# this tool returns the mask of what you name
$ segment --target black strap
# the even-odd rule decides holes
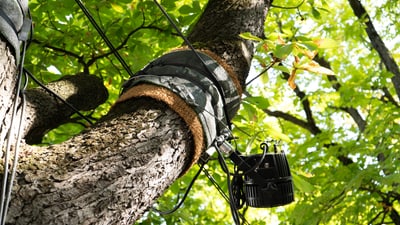
[[[18,34],[18,32],[16,28],[14,23],[13,22],[1,8],[0,9],[0,17],[2,17],[13,30],[16,35]]]
[[[21,41],[24,42],[29,40],[29,34],[32,34],[32,22],[30,16],[27,0],[22,0],[8,1],[10,0],[2,2],[0,9],[0,24],[1,22],[0,31],[0,35],[5,38],[9,45],[13,48],[15,57],[16,64],[19,64],[20,58],[20,49]],[[4,8],[9,8],[6,6],[10,6],[12,8],[11,12],[5,10]],[[10,17],[11,14],[15,17]],[[5,7],[3,7],[5,3]],[[13,10],[19,11],[17,12]]]

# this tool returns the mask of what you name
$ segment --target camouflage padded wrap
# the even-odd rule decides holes
[[[6,39],[7,43],[12,46],[15,56],[18,65],[20,54],[20,40],[26,40],[29,32],[30,21],[27,17],[28,11],[28,4],[27,0],[0,0],[0,36]]]
[[[143,83],[148,83],[165,87],[181,97],[186,103],[192,107],[197,114],[201,122],[206,139],[206,148],[212,145],[215,138],[221,130],[227,127],[227,121],[230,121],[237,111],[240,105],[240,97],[237,89],[226,70],[213,59],[209,56],[198,51],[197,52],[209,69],[208,71],[200,60],[192,50],[180,50],[175,52],[167,53],[149,64],[124,84],[123,92],[136,85]],[[210,79],[209,77],[214,75],[223,92],[219,93],[218,89]],[[223,97],[225,100],[227,115],[224,114]],[[209,71],[213,73],[209,75]]]

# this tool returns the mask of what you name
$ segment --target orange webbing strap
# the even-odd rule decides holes
[[[194,148],[192,158],[187,166],[182,173],[182,175],[186,173],[198,160],[203,152],[204,144],[204,134],[201,123],[196,113],[183,99],[173,92],[163,87],[151,84],[144,83],[132,87],[123,93],[117,101],[116,104],[133,98],[144,97],[148,97],[164,102],[182,118],[188,126],[192,134],[194,142]]]

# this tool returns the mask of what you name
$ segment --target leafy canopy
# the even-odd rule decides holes
[[[393,222],[393,212],[400,212],[400,172],[399,157],[400,117],[399,102],[390,79],[392,74],[386,71],[365,32],[364,21],[356,19],[347,1],[303,0],[273,1],[265,26],[266,39],[255,37],[248,33],[242,34],[242,38],[256,40],[257,48],[249,81],[259,73],[265,72],[247,86],[248,95],[243,97],[243,103],[240,111],[234,119],[234,133],[238,138],[234,146],[247,154],[259,152],[259,141],[269,138],[280,140],[289,158],[295,184],[296,202],[287,206],[270,209],[246,209],[244,213],[248,221],[253,224],[328,224],[376,224]],[[101,77],[110,93],[109,100],[95,110],[86,114],[96,119],[105,114],[118,96],[122,82],[129,77],[73,0],[29,0],[35,27],[34,40],[28,51],[26,67],[45,83],[55,80],[65,75],[85,72]],[[152,59],[182,44],[181,40],[152,1],[139,0],[101,1],[84,1],[86,5],[133,71],[137,71]],[[182,208],[172,215],[162,216],[154,212],[148,212],[138,224],[232,224],[228,205],[205,176],[201,175]],[[376,1],[364,0],[363,4],[396,61],[400,60],[399,19],[400,11],[396,1]],[[162,4],[184,32],[188,32],[200,14],[206,0],[163,0]],[[190,173],[176,182],[159,201],[156,208],[169,209],[179,194],[182,193],[196,171],[195,166]],[[47,135],[45,143],[59,142],[84,129],[78,122],[61,126]],[[216,161],[211,161],[207,166],[214,179],[226,190],[226,177]]]

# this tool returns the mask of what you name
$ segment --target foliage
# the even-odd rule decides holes
[[[242,38],[257,40],[257,50],[254,60],[254,68],[249,80],[259,72],[272,68],[247,86],[249,95],[244,97],[241,110],[234,120],[234,135],[238,137],[234,146],[248,154],[260,151],[257,147],[259,141],[268,138],[281,140],[283,149],[287,152],[295,183],[296,202],[288,206],[269,209],[249,209],[244,213],[251,224],[269,224],[273,223],[290,224],[375,224],[392,223],[391,213],[400,211],[400,166],[399,162],[400,146],[400,117],[399,102],[390,79],[392,75],[382,66],[380,57],[372,48],[365,31],[364,23],[355,17],[347,1],[304,0],[273,1],[265,26],[266,39],[262,39],[248,34],[242,34]],[[122,82],[129,77],[85,17],[73,0],[31,0],[30,6],[35,24],[35,35],[27,56],[27,68],[45,83],[65,75],[84,71],[102,77],[110,93],[110,99],[94,111],[86,113],[97,119],[106,113],[119,93]],[[133,70],[137,71],[152,59],[169,50],[179,46],[182,42],[152,1],[133,0],[111,1],[84,1],[103,29]],[[228,205],[205,176],[201,174],[183,207],[174,214],[163,216],[151,211],[137,224],[232,224]],[[395,59],[399,62],[400,54],[399,25],[400,12],[396,1],[376,1],[364,0],[363,4]],[[184,31],[189,31],[205,4],[206,0],[164,0],[162,3]],[[183,192],[197,170],[195,166],[188,174],[177,181],[155,206],[161,209],[170,209],[174,204],[178,194]],[[208,164],[208,170],[226,192],[226,176],[215,159]],[[74,134],[82,127],[78,124],[69,124],[67,128],[59,129],[48,135],[48,143],[61,141],[70,129]],[[357,124],[356,115],[361,119]]]
[[[273,68],[261,78],[261,82],[253,84],[251,88],[253,95],[268,96],[269,106],[265,108],[253,105],[257,110],[273,116],[272,111],[279,111],[308,123],[304,127],[294,126],[294,120],[278,117],[272,122],[284,132],[292,141],[287,143],[296,189],[296,203],[281,209],[275,209],[281,222],[286,221],[290,224],[377,224],[395,222],[390,216],[392,211],[399,211],[400,190],[398,182],[400,166],[398,162],[399,142],[399,108],[398,101],[389,101],[390,96],[396,98],[396,93],[389,77],[394,76],[383,69],[378,55],[373,51],[365,33],[364,25],[354,17],[352,10],[346,1],[329,2],[325,1],[306,1],[295,9],[272,8],[269,13],[265,40],[260,40],[256,60],[262,69],[273,63]],[[396,47],[400,42],[391,40],[399,34],[390,27],[396,23],[386,11],[396,11],[391,8],[393,3],[389,1],[384,3],[363,2],[371,15],[376,15],[374,22],[376,27],[389,27],[379,33],[391,45],[392,55],[397,56]],[[258,129],[264,130],[266,136],[271,136],[269,128],[262,125],[265,119],[257,115]],[[366,127],[356,123],[355,117],[349,109],[356,111],[360,116]],[[326,69],[315,62],[327,62]],[[313,131],[311,126],[317,126],[319,130]],[[244,107],[245,114],[251,112]],[[247,117],[243,122],[255,117]],[[327,77],[334,74],[335,79]],[[307,109],[313,113],[307,115]],[[341,84],[339,89],[335,84]]]

